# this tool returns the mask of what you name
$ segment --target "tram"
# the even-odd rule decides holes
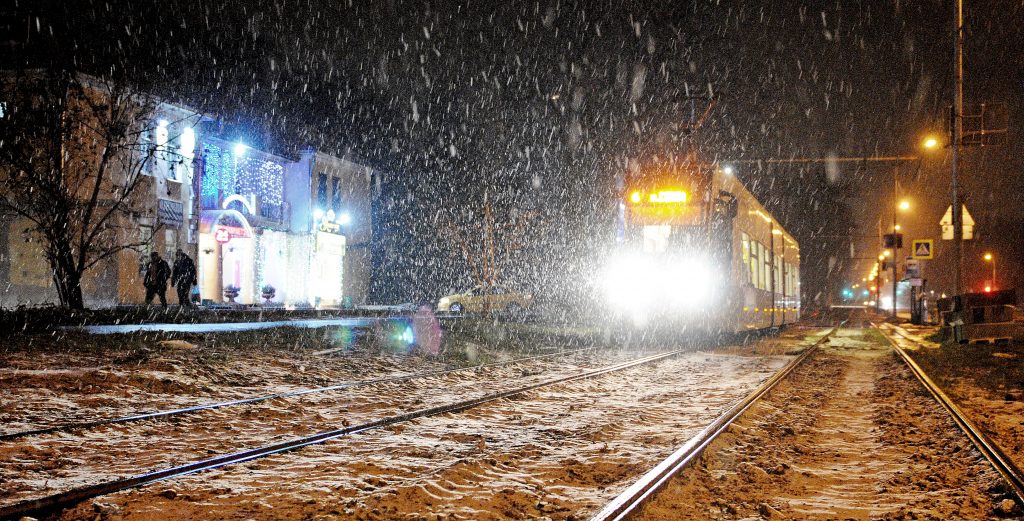
[[[605,297],[613,315],[636,327],[663,325],[678,328],[693,328],[714,333],[741,332],[779,327],[798,320],[800,315],[800,250],[797,242],[741,183],[727,171],[712,165],[690,161],[682,166],[646,169],[626,177],[618,210],[618,231],[615,250],[602,276]]]

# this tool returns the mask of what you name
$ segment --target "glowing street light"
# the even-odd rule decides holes
[[[994,257],[989,251],[983,255],[984,260],[992,263],[992,269],[991,286],[994,287],[996,286],[996,265]],[[992,291],[988,287],[985,292]]]
[[[923,141],[922,146],[926,149],[931,150],[935,149],[939,147],[939,142],[937,138],[929,136]]]
[[[904,200],[899,203],[898,207],[900,210],[905,211],[909,210],[910,206],[910,205],[909,201],[905,200]]]

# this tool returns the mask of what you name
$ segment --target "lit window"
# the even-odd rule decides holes
[[[644,239],[643,251],[649,253],[661,253],[667,250],[672,227],[669,225],[648,225],[643,227],[643,241]]]
[[[742,275],[744,282],[750,282],[750,272],[748,267],[750,263],[750,245],[749,236],[745,233],[741,233],[741,244],[743,273]]]
[[[318,174],[317,197],[318,208],[327,208],[328,194],[327,175],[324,173]]]
[[[339,179],[336,177],[331,177],[331,208],[337,215],[341,210],[341,193]]]

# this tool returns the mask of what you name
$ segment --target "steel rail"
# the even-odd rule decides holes
[[[522,394],[539,388],[603,375],[609,373],[663,360],[687,351],[682,349],[656,354],[571,375],[558,377],[513,389],[495,392],[467,400],[412,411],[360,424],[326,431],[311,435],[156,471],[134,476],[77,488],[40,498],[27,500],[0,507],[0,519],[17,518],[24,516],[36,517],[87,499],[160,481],[291,451],[311,445],[323,443],[333,439],[416,419],[448,413],[458,413],[483,404]]]
[[[0,434],[0,441],[7,441],[32,436],[85,429],[106,425],[120,424],[166,417],[234,406],[251,404],[269,400],[295,397],[318,393],[334,391],[382,383],[391,383],[450,374],[463,371],[476,370],[505,365],[511,365],[522,362],[575,354],[594,349],[592,346],[575,350],[521,358],[500,362],[494,362],[467,367],[431,370],[397,376],[385,377],[341,383],[323,387],[305,389],[188,407],[142,413],[121,417],[82,421],[4,434]]]
[[[1007,483],[1015,496],[1019,505],[1024,505],[1024,474],[996,443],[991,440],[981,429],[974,424],[956,404],[927,374],[906,351],[901,348],[889,335],[884,333],[879,327],[875,326],[910,369],[916,378],[939,404],[943,406],[950,415],[960,430],[964,433]],[[919,345],[919,343],[900,334],[904,339]]]
[[[823,343],[843,325],[834,327],[757,388],[718,417],[669,456],[645,474],[621,493],[591,518],[591,521],[615,521],[624,520],[634,513],[670,480],[691,463],[725,430],[758,400],[772,389],[810,356]]]

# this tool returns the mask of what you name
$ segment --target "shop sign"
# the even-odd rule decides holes
[[[231,240],[231,236],[230,231],[226,228],[222,227],[218,227],[214,232],[214,237],[217,242],[222,244],[226,243]]]
[[[213,231],[213,237],[215,241],[221,244],[226,243],[234,238],[244,238],[249,236],[245,229],[237,226],[217,226]]]
[[[319,231],[322,232],[336,234],[341,234],[341,227],[339,223],[324,220],[319,223]]]

